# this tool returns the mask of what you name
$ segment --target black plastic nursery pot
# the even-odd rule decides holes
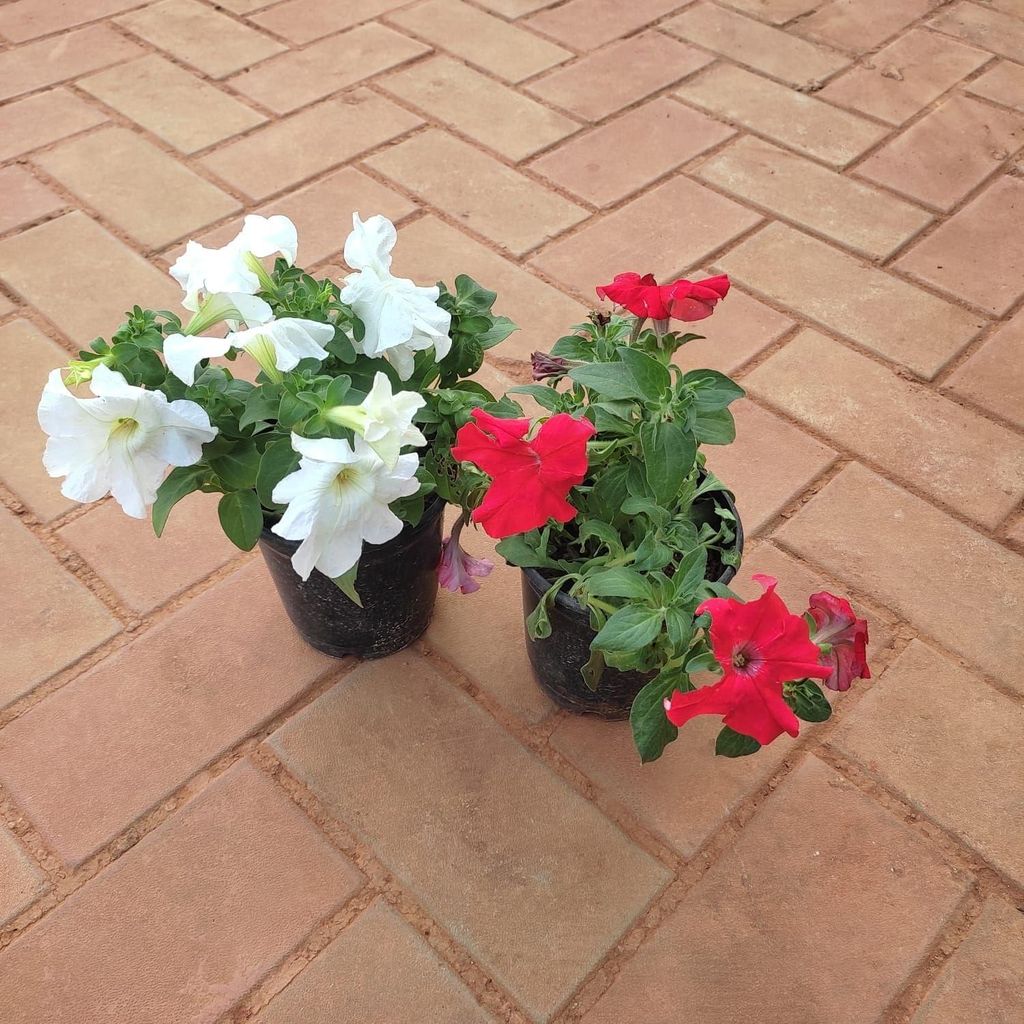
[[[618,720],[628,718],[634,697],[654,675],[633,671],[623,671],[606,667],[596,690],[591,690],[583,679],[582,670],[591,656],[590,645],[596,634],[590,625],[589,611],[562,590],[548,608],[552,633],[546,638],[535,640],[526,635],[527,652],[539,686],[559,706],[575,713],[593,715],[606,719]],[[521,569],[524,616],[530,615],[553,582],[535,568]],[[728,494],[716,491],[716,496],[736,517],[736,549],[741,555],[744,541],[742,525],[734,503]],[[735,575],[737,570],[734,566],[720,566],[714,580],[726,585]]]
[[[286,611],[300,635],[312,647],[334,657],[353,655],[365,658],[383,657],[404,649],[424,633],[432,617],[438,589],[437,569],[441,553],[444,501],[436,497],[429,501],[417,526],[406,526],[398,536],[382,545],[364,544],[355,583],[363,607],[357,605],[330,579],[315,569],[306,582],[293,570],[290,560],[300,543],[281,538],[265,526],[260,537],[260,547]]]

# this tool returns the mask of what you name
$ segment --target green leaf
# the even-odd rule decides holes
[[[701,672],[712,672],[716,674],[721,674],[721,669],[717,660],[712,652],[707,651],[690,659],[685,666],[685,671],[689,674],[695,674]]]
[[[561,402],[559,394],[553,388],[540,384],[518,386],[508,389],[508,393],[515,394],[525,394],[531,397],[544,408],[550,411],[556,411],[560,406]]]
[[[256,491],[263,505],[268,508],[280,507],[273,502],[272,493],[277,484],[286,476],[297,468],[301,456],[293,449],[289,438],[281,438],[268,444],[261,458],[256,480]]]
[[[242,490],[253,488],[256,484],[261,458],[254,440],[237,442],[227,453],[210,461],[210,466],[228,490]]]
[[[590,364],[570,370],[568,376],[574,381],[607,398],[616,399],[643,398],[644,394],[624,363],[620,362]]]
[[[596,648],[592,648],[590,658],[580,671],[589,690],[593,691],[597,690],[605,668],[605,661],[603,652]]]
[[[722,445],[728,444],[735,440],[736,435],[735,422],[731,413],[728,409],[723,408],[715,411],[707,411],[697,409],[693,427],[693,433],[697,440],[703,443]]]
[[[331,580],[352,602],[362,609],[363,604],[355,586],[356,577],[358,572],[358,562],[341,576],[335,577]]]
[[[665,612],[667,634],[674,648],[684,652],[690,642],[693,630],[693,619],[691,615],[678,608],[670,607]]]
[[[531,544],[523,535],[516,535],[504,539],[496,545],[496,552],[509,563],[524,568],[560,568],[559,564]]]
[[[327,388],[324,397],[324,407],[329,409],[342,404],[348,393],[351,388],[352,382],[351,377],[344,373],[333,379]]]
[[[221,525],[228,538],[238,547],[243,550],[251,550],[259,539],[263,526],[263,514],[259,499],[254,490],[240,490],[223,495],[218,506],[218,513]]]
[[[634,699],[630,714],[630,721],[635,745],[643,764],[659,759],[666,745],[677,738],[678,728],[667,719],[663,703],[676,689],[691,690],[686,674],[674,670],[662,672],[642,688]]]
[[[608,619],[591,644],[607,651],[634,651],[642,649],[652,643],[661,631],[664,619],[662,611],[636,605],[628,605],[615,611]]]
[[[551,355],[565,358],[581,360],[589,362],[593,359],[595,352],[595,347],[593,342],[579,335],[568,335],[560,338],[556,341],[551,350]]]
[[[624,552],[620,533],[607,523],[596,519],[586,519],[579,528],[579,540],[581,544],[592,537],[606,548],[610,554],[616,557],[621,556]]]
[[[668,506],[678,494],[684,480],[692,470],[696,454],[696,443],[693,436],[676,422],[646,422],[641,425],[640,436],[644,459],[644,466],[648,483],[657,501]]]
[[[618,350],[621,358],[635,380],[644,397],[653,400],[660,398],[671,383],[671,377],[667,368],[653,357],[637,349],[621,346]]]
[[[280,393],[277,388],[269,386],[261,386],[253,389],[246,400],[245,407],[239,421],[239,427],[243,429],[251,425],[262,422],[274,422],[277,418],[280,402]]]
[[[686,373],[683,378],[683,383],[694,389],[696,407],[702,411],[714,411],[724,409],[732,402],[744,396],[745,390],[722,373],[708,369],[698,369]]]
[[[477,334],[476,340],[484,350],[494,347],[503,341],[512,333],[519,330],[519,326],[506,316],[497,316],[492,318],[491,326],[486,330]]]
[[[497,298],[497,294],[486,289],[468,275],[460,274],[455,278],[456,294],[460,310],[469,313],[484,313],[489,312]]]
[[[590,493],[590,504],[594,511],[606,522],[611,522],[621,513],[623,504],[627,496],[627,480],[628,468],[623,465],[611,465],[599,475]]]
[[[685,555],[679,565],[673,578],[676,599],[682,599],[694,594],[698,587],[704,582],[707,564],[707,549],[703,547],[696,547]]]
[[[189,494],[199,489],[203,478],[207,471],[206,466],[175,467],[158,488],[156,498],[152,508],[152,522],[156,536],[161,536],[171,510],[175,504]]]
[[[785,700],[801,720],[814,723],[826,721],[832,715],[832,709],[820,686],[815,680],[809,678],[785,685]]]
[[[761,744],[753,738],[737,732],[726,726],[720,731],[716,740],[715,754],[733,758],[752,754],[760,750]]]
[[[627,567],[613,567],[600,570],[585,579],[586,590],[590,595],[600,597],[617,597],[647,601],[653,600],[654,595],[651,587],[647,580],[634,570]]]

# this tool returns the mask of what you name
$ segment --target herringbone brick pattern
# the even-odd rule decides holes
[[[996,0],[3,0],[0,5],[0,349],[4,371],[0,506],[0,1015],[6,1024],[369,1023],[734,1024],[987,1024],[1024,1018],[1024,514],[1024,182],[1024,3]],[[303,647],[287,624],[258,555],[240,555],[220,537],[211,505],[197,496],[177,510],[161,543],[108,504],[73,508],[43,474],[33,409],[47,370],[115,323],[129,300],[165,308],[179,299],[165,268],[189,236],[222,241],[245,210],[284,212],[298,223],[303,264],[336,270],[351,210],[385,213],[399,224],[398,271],[427,282],[465,270],[501,292],[501,310],[523,325],[483,374],[499,388],[526,377],[528,352],[551,344],[593,302],[593,287],[623,270],[731,275],[736,287],[685,358],[735,373],[748,390],[734,447],[711,453],[711,464],[735,489],[751,541],[743,572],[773,572],[794,605],[821,586],[850,594],[871,619],[873,680],[840,699],[833,721],[742,762],[712,759],[709,722],[690,725],[660,763],[639,769],[625,729],[555,712],[528,676],[515,572],[498,569],[478,596],[445,599],[418,649],[380,663],[335,663]]]

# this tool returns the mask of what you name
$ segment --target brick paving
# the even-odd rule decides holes
[[[165,0],[0,1],[0,353],[12,378],[0,408],[0,592],[0,1015],[6,1024],[422,1023],[693,1024],[1004,1024],[1024,1018],[1024,559],[1024,5],[1016,0]],[[637,766],[626,727],[559,713],[534,685],[526,665],[516,571],[499,568],[475,597],[442,596],[433,626],[412,651],[378,663],[333,662],[304,647],[286,622],[261,560],[224,542],[204,495],[182,503],[160,543],[110,505],[74,507],[43,474],[33,408],[48,369],[117,322],[126,301],[170,307],[180,295],[165,270],[188,236],[223,242],[242,211],[285,212],[298,223],[303,264],[336,271],[351,209],[385,213],[400,225],[397,271],[427,281],[465,270],[501,292],[499,309],[523,325],[481,373],[498,390],[526,377],[529,351],[547,346],[586,311],[596,285],[620,270],[732,275],[735,288],[681,364],[719,367],[745,384],[736,445],[710,452],[711,465],[734,486],[750,539],[743,572],[773,572],[794,604],[822,586],[851,594],[871,622],[873,679],[837,700],[834,720],[741,762],[712,758],[710,722],[693,723],[655,766]]]

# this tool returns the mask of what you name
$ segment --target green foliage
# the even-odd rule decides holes
[[[762,745],[756,740],[733,730],[727,726],[723,726],[716,739],[715,752],[718,755],[732,758],[750,755],[758,751]]]

